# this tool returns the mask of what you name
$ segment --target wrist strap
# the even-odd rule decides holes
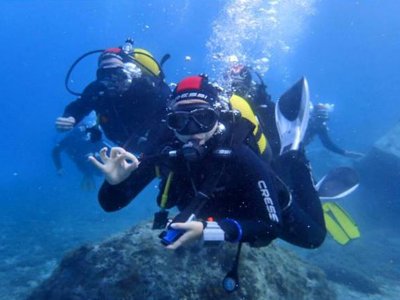
[[[206,244],[218,244],[223,241],[225,240],[225,234],[223,230],[220,227],[217,222],[206,222],[206,226],[204,230],[203,231],[203,239]]]

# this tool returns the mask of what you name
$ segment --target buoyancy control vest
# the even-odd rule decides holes
[[[236,94],[234,94],[230,97],[229,102],[232,109],[239,111],[242,117],[251,123],[254,127],[252,134],[257,146],[258,154],[268,161],[270,161],[272,157],[272,152],[267,138],[265,134],[265,130],[263,127],[251,102],[240,96]]]

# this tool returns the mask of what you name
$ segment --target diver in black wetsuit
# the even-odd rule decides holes
[[[333,152],[343,156],[357,159],[358,158],[362,158],[364,155],[361,153],[345,150],[336,145],[332,140],[328,134],[329,130],[327,123],[329,119],[329,114],[333,109],[334,105],[327,103],[318,103],[313,107],[307,130],[303,141],[304,147],[311,143],[315,136],[319,137],[323,145],[329,150]]]
[[[128,51],[122,48],[111,48],[106,50],[100,55],[98,64],[97,79],[87,86],[79,98],[66,106],[63,116],[56,119],[56,127],[62,131],[71,129],[93,110],[97,113],[99,124],[108,139],[118,145],[136,152],[144,151],[147,146],[145,142],[150,129],[157,131],[161,120],[165,113],[165,104],[170,92],[168,85],[164,82],[162,70],[158,64],[146,50],[132,48]]]
[[[88,116],[69,132],[65,135],[61,141],[56,144],[52,150],[52,159],[58,175],[63,175],[64,171],[62,160],[62,153],[65,153],[74,163],[83,176],[81,183],[81,190],[91,190],[95,189],[95,176],[99,176],[102,174],[88,161],[88,157],[97,153],[105,144],[102,140],[97,130],[93,130],[96,120],[88,118],[91,116]]]
[[[105,147],[100,153],[101,163],[91,156],[90,160],[105,174],[106,179],[99,193],[99,203],[105,211],[116,211],[126,206],[154,177],[154,165],[160,166],[162,180],[158,202],[163,202],[166,190],[168,198],[166,208],[177,206],[183,215],[190,209],[191,218],[189,220],[176,218],[169,229],[185,231],[182,236],[168,244],[167,249],[175,249],[191,241],[203,237],[204,241],[214,241],[247,242],[257,245],[265,245],[276,238],[281,238],[296,245],[307,248],[315,248],[321,245],[326,235],[325,225],[320,201],[312,183],[310,174],[302,153],[298,151],[290,151],[283,154],[279,159],[293,183],[290,193],[282,182],[259,156],[244,143],[243,139],[254,128],[242,118],[229,124],[227,120],[232,120],[224,109],[224,104],[219,101],[217,90],[210,84],[205,76],[193,76],[184,79],[177,85],[168,108],[167,123],[176,136],[156,159],[144,157],[140,164],[135,156],[121,148],[112,148],[109,157]]]

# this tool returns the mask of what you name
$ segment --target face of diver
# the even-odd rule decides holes
[[[124,93],[129,90],[133,80],[136,78],[140,78],[142,74],[140,69],[135,64],[131,63],[126,63],[121,66],[107,68],[103,68],[99,69],[97,75],[98,79],[107,89],[111,94],[120,94]]]
[[[313,117],[315,121],[323,123],[323,122],[327,122],[329,119],[329,115],[328,111],[320,110],[314,110],[312,113],[312,117]]]
[[[204,145],[214,134],[217,128],[217,122],[214,127],[209,131],[208,132],[195,134],[189,135],[183,135],[176,132],[175,133],[176,136],[181,142],[186,143],[191,140],[196,140],[200,146]]]
[[[204,145],[214,134],[218,126],[218,116],[214,109],[213,110],[207,102],[200,100],[185,100],[177,103],[173,108],[172,112],[168,114],[167,119],[168,127],[173,130],[176,136],[181,142],[186,143],[191,140],[196,140],[199,145]]]
[[[123,68],[117,67],[118,68],[113,68],[99,69],[97,73],[97,79],[107,90],[110,94],[120,94],[124,92],[129,88],[129,84],[130,84],[129,80],[123,71]]]

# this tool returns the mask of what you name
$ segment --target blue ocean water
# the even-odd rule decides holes
[[[22,299],[49,274],[64,253],[83,243],[101,239],[127,228],[139,220],[149,218],[155,210],[155,182],[127,208],[114,214],[105,214],[98,205],[96,192],[82,192],[79,187],[80,175],[73,164],[65,157],[66,173],[61,177],[57,176],[50,157],[51,149],[61,137],[54,129],[55,118],[61,114],[65,105],[74,99],[64,88],[64,77],[71,63],[80,55],[88,51],[121,45],[128,36],[133,38],[137,46],[150,50],[158,58],[169,52],[172,58],[164,65],[168,82],[175,82],[187,74],[207,73],[215,79],[220,79],[224,67],[232,54],[259,69],[275,100],[303,74],[309,79],[312,102],[330,102],[336,105],[330,123],[333,140],[345,148],[367,153],[376,140],[396,124],[400,117],[400,106],[397,99],[400,92],[400,37],[399,1],[393,0],[346,1],[286,0],[168,1],[164,0],[136,1],[123,0],[115,1],[38,1],[16,1],[6,0],[0,2],[0,39],[2,48],[0,60],[2,117],[0,121],[1,152],[0,253],[0,299]],[[332,167],[353,162],[330,153],[316,141],[308,150],[317,178]],[[371,218],[365,218],[358,210],[363,206],[351,204],[375,199],[360,199],[360,194],[351,195],[347,208],[362,226],[366,238],[359,243],[368,243],[369,233],[379,230]],[[80,90],[95,77],[96,59],[91,57],[78,66],[73,76],[73,89]],[[398,255],[393,258],[382,257],[382,268],[392,268],[399,276]],[[399,245],[399,236],[392,235],[391,244]],[[378,248],[384,244],[374,240],[373,246]],[[394,260],[393,265],[385,266],[388,260]],[[376,272],[376,262],[371,268],[371,272]],[[352,243],[343,253],[351,251]]]

